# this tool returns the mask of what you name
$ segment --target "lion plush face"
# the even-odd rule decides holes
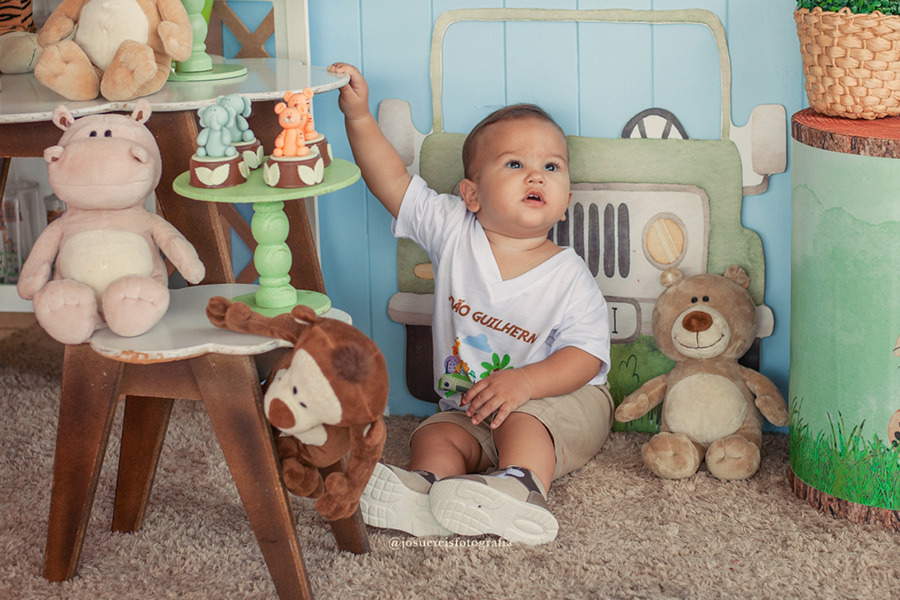
[[[347,427],[370,423],[379,417],[385,406],[387,391],[386,369],[383,357],[375,344],[355,328],[336,321],[321,319],[307,329],[297,341],[294,352],[278,365],[264,398],[266,416],[275,427],[285,433],[296,437],[305,444],[321,446],[327,441],[328,432],[325,426],[331,425]]]
[[[668,287],[659,297],[653,311],[653,327],[654,337],[659,348],[669,358],[676,361],[687,359],[708,359],[720,356],[736,359],[743,355],[751,345],[757,331],[756,308],[747,290],[749,279],[741,267],[730,267],[724,275],[704,274],[683,278],[681,272],[674,268],[665,271],[660,281]]]

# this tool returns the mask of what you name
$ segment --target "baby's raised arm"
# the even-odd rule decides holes
[[[368,85],[358,69],[345,63],[334,63],[327,68],[333,72],[350,74],[350,82],[340,89],[339,106],[345,117],[345,125],[352,152],[366,185],[392,215],[396,218],[411,178],[400,156],[381,131],[368,106]]]

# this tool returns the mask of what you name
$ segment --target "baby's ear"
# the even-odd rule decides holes
[[[467,208],[470,212],[477,213],[480,208],[477,198],[477,188],[476,183],[469,179],[463,179],[459,184],[459,193],[463,200]]]

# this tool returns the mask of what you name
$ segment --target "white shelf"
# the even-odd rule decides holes
[[[0,284],[0,312],[24,312],[29,313],[33,312],[33,305],[31,301],[25,301],[19,297],[14,284]]]

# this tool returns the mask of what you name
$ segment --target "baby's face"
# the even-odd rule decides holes
[[[567,144],[564,135],[551,124],[537,118],[528,117],[497,122],[485,130],[475,153],[472,168],[471,190],[464,195],[467,206],[474,213],[485,230],[516,238],[545,237],[548,230],[563,217],[571,198]]]

